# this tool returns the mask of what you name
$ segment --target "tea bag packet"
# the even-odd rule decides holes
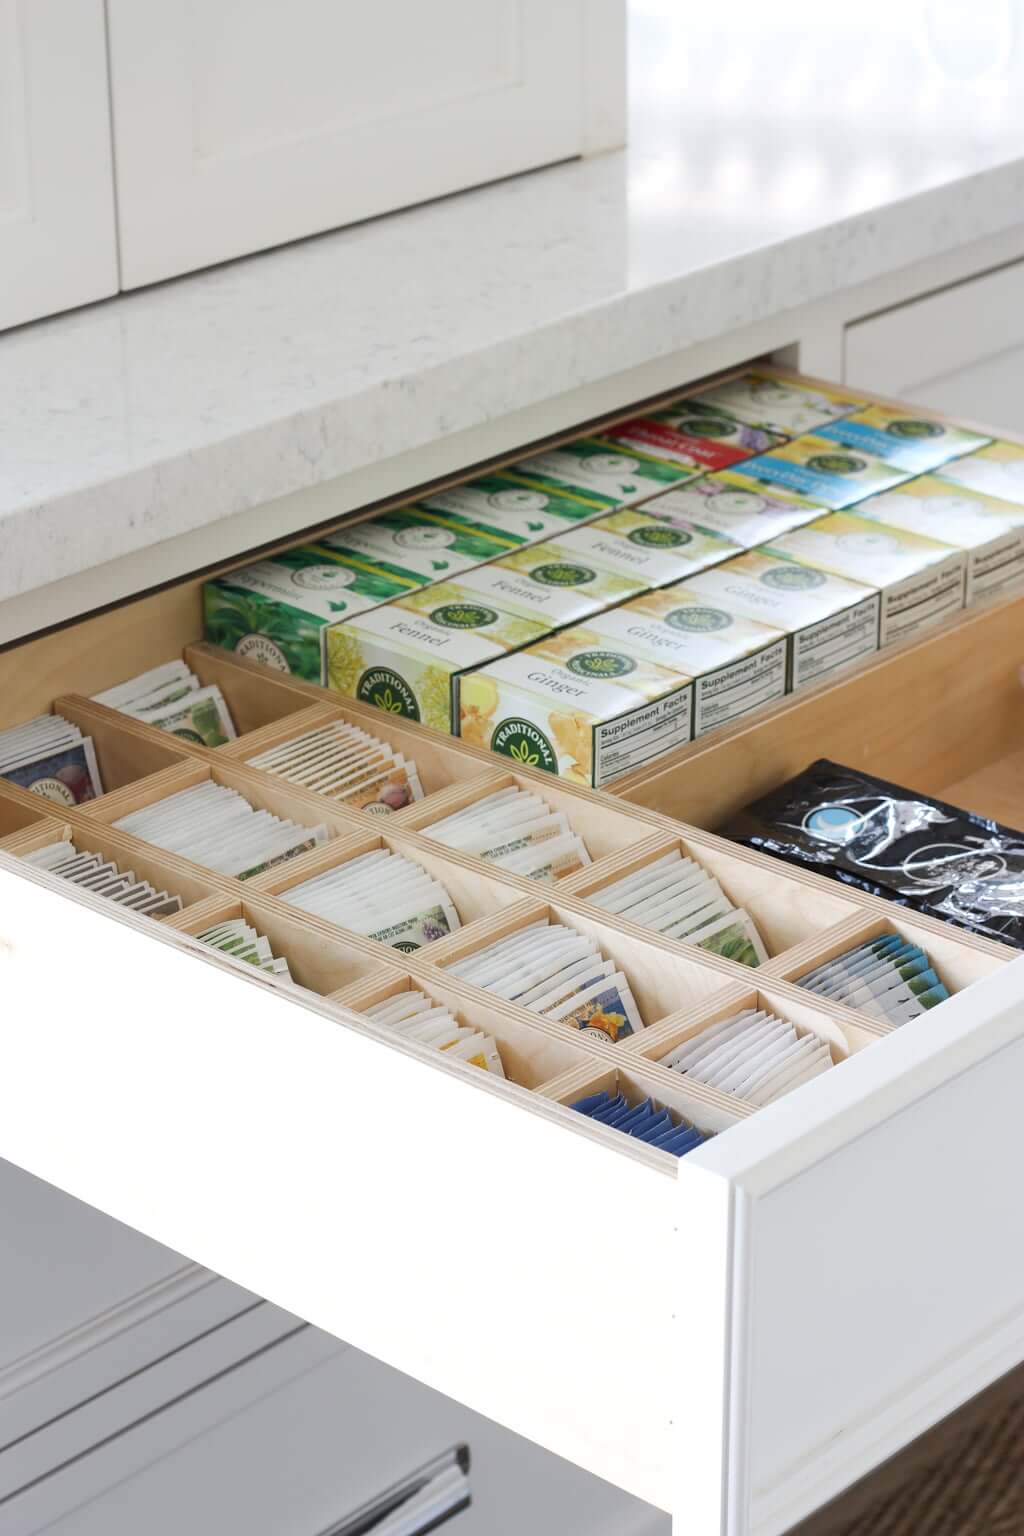
[[[328,839],[326,826],[304,826],[252,806],[238,791],[209,780],[150,804],[115,821],[114,826],[203,866],[245,880]]]
[[[552,883],[592,862],[583,840],[574,832],[565,813],[554,813],[540,796],[514,786],[511,791],[499,791],[431,825],[421,828],[421,833],[457,850],[488,860],[498,866],[543,883]]]
[[[821,506],[795,494],[753,485],[731,471],[721,471],[684,484],[643,504],[644,514],[686,531],[693,528],[714,533],[739,549],[754,548],[823,515]]]
[[[747,966],[759,966],[769,958],[754,921],[745,910],[736,908],[717,882],[693,860],[674,850],[627,876],[587,895],[588,901],[637,925],[698,946]]]
[[[566,925],[541,920],[445,967],[456,976],[505,999],[574,1029],[611,1041],[621,1040],[645,1027],[627,978],[601,951],[596,943]]]
[[[295,907],[404,952],[412,952],[457,930],[461,926],[459,913],[443,885],[410,859],[385,848],[351,859],[282,892],[280,899]]]
[[[742,422],[734,415],[718,410],[710,402],[692,397],[684,397],[670,406],[616,425],[604,434],[608,440],[620,443],[630,450],[650,454],[698,473],[725,469],[757,454],[761,454],[786,441],[783,436],[767,429]]]
[[[816,384],[780,373],[753,369],[697,392],[689,398],[689,404],[700,404],[743,422],[791,437],[797,437],[816,430],[849,414],[867,403],[864,397],[853,392]]]
[[[969,491],[983,494],[1019,506],[1024,506],[1024,445],[996,439],[968,454],[944,464],[939,472],[941,479],[962,487]]]
[[[990,444],[990,438],[930,417],[917,415],[907,409],[879,404],[869,404],[820,428],[817,436],[857,452],[864,451],[910,474],[919,475],[936,469],[947,462]]]
[[[161,918],[182,910],[183,902],[179,896],[158,890],[147,881],[138,879],[133,871],[121,871],[116,864],[99,854],[81,853],[69,839],[21,855],[23,861],[143,915]]]
[[[226,702],[218,685],[204,686],[184,661],[173,661],[151,670],[93,697],[94,701],[194,743],[214,748],[236,738],[237,733]]]
[[[415,1039],[446,1052],[451,1059],[461,1060],[501,1078],[506,1077],[499,1046],[491,1035],[459,1024],[457,1017],[446,1008],[433,1005],[424,993],[411,989],[392,998],[360,1010],[363,1016],[408,1038]]]
[[[745,1010],[716,1023],[664,1057],[662,1064],[695,1080],[758,1104],[768,1103],[833,1065],[829,1044],[810,1034],[801,1036],[792,1024],[771,1014],[754,1010]]]
[[[603,1090],[574,1101],[569,1107],[580,1114],[680,1158],[703,1143],[708,1138],[676,1111],[659,1109],[649,1097],[631,1105],[622,1094],[614,1096]]]
[[[0,777],[59,805],[73,806],[104,794],[92,738],[83,735],[79,728],[58,715],[47,714],[0,732]]]
[[[301,735],[250,758],[248,763],[296,784],[376,815],[388,815],[422,798],[424,793],[415,762],[394,751],[386,742],[346,721],[337,720]]]
[[[241,918],[227,920],[196,935],[198,941],[223,953],[237,963],[252,966],[269,975],[291,981],[291,973],[286,959],[274,956],[269,940]]]

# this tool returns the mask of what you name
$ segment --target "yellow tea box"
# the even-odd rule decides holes
[[[624,509],[564,535],[559,541],[560,546],[582,562],[624,576],[631,576],[646,589],[658,588],[677,582],[738,553],[739,547],[714,532],[667,522],[648,515],[646,510]]]
[[[505,656],[462,678],[459,693],[459,731],[464,740],[526,765],[560,775],[576,783],[599,787],[691,740],[692,683],[664,666],[642,660],[588,625],[571,628],[515,654]]]
[[[855,451],[820,436],[811,435],[800,438],[744,463],[740,472],[745,481],[796,494],[829,509],[842,509],[909,478],[909,473],[860,450]]]
[[[490,660],[542,638],[548,626],[499,608],[454,583],[444,583],[422,590],[360,616],[367,624],[344,624],[326,635],[327,686],[345,695],[449,733],[456,733],[459,677]]]
[[[1019,505],[1024,505],[1024,445],[995,439],[985,447],[945,465],[941,471],[941,478],[951,481],[969,490],[1001,499]]]
[[[879,640],[881,648],[906,640],[954,616],[963,607],[966,559],[964,552],[927,537],[876,523],[848,512],[834,513],[778,539],[765,552],[878,589],[881,596]]]
[[[742,615],[694,588],[699,577],[675,587],[649,593],[600,618],[600,633],[638,655],[650,656],[694,680],[693,734],[696,738],[731,722],[763,704],[781,698],[787,690],[787,637],[780,629]]]
[[[508,540],[519,545],[529,545],[564,532],[577,524],[601,515],[606,511],[606,504],[591,497],[548,488],[542,489],[523,483],[507,472],[499,472],[425,496],[417,505],[429,513],[441,515],[487,536]]]
[[[760,548],[692,579],[686,587],[734,614],[768,624],[788,635],[788,689],[797,690],[861,660],[879,649],[880,596],[876,589],[788,560]]]
[[[585,620],[589,615],[618,604],[646,589],[641,579],[606,569],[562,540],[553,540],[505,555],[502,559],[463,573],[458,585],[481,599],[545,624],[552,630]]]
[[[924,473],[987,444],[990,438],[927,416],[921,416],[908,409],[873,403],[819,429],[818,435],[856,451],[863,451],[912,474]]]
[[[966,553],[966,606],[1009,594],[1024,584],[1024,507],[968,491],[937,476],[923,476],[880,496],[872,498],[858,505],[858,515],[877,523],[926,536]]]
[[[867,403],[863,397],[852,392],[815,384],[766,371],[751,370],[697,393],[691,399],[726,413],[745,423],[794,437],[814,431]]]
[[[408,586],[421,586],[446,580],[482,562],[499,557],[520,544],[520,539],[480,531],[461,521],[433,515],[415,506],[391,509],[363,522],[344,525],[331,533],[321,536],[319,543],[350,561],[360,561]]]
[[[643,512],[675,526],[712,531],[743,549],[753,548],[821,516],[821,506],[791,493],[784,493],[744,480],[741,475],[725,471],[685,484],[644,503]]]

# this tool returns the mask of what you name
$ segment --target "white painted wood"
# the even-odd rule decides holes
[[[0,1152],[299,1315],[661,1508],[671,1505],[671,1373],[664,1364],[679,1281],[673,1263],[676,1184],[671,1174],[570,1122],[552,1106],[520,1090],[380,1043],[354,1020],[349,1027],[224,964],[181,951],[138,918],[113,922],[108,906],[89,898],[73,902],[0,855]],[[381,1105],[403,1135],[380,1137]],[[57,933],[62,965],[52,965]]]
[[[668,1518],[353,1349],[342,1348],[308,1328],[237,1372],[237,1383],[216,1383],[175,1406],[104,1453],[61,1475],[48,1497],[49,1511],[61,1510],[52,1536],[109,1536],[113,1532],[145,1531],[148,1536],[217,1536],[244,1531],[249,1536],[317,1536],[456,1444],[469,1445],[472,1506],[451,1525],[453,1536],[519,1536],[524,1532],[587,1532],[589,1536],[668,1536]],[[27,1500],[12,1509],[23,1521],[41,1509]],[[100,1473],[109,1468],[110,1486],[96,1493]],[[291,1359],[292,1378],[279,1380]]]
[[[691,1159],[734,1191],[731,1243],[732,1337],[725,1388],[739,1407],[744,1436],[728,1459],[728,1492],[722,1532],[775,1536],[832,1498],[1024,1357],[1024,1238],[1013,1211],[1022,1146],[1016,1093],[1024,1060],[1023,959],[958,994],[937,1016],[907,1027],[854,1059],[812,1094],[797,1094],[734,1128]]]
[[[1013,434],[1024,435],[1024,345],[1019,345],[948,374],[923,382],[914,388],[914,398],[923,405],[951,416],[983,421]]]
[[[585,61],[593,57],[597,87],[609,100],[614,82],[608,50],[584,25],[588,5],[611,23],[625,11],[621,0],[433,0],[430,6],[391,0],[368,6],[353,0],[295,0],[285,8],[268,0],[209,0],[201,7],[177,5],[171,0],[108,0],[123,285],[131,287],[566,158],[621,136],[621,122],[612,109],[587,115]]]
[[[103,0],[0,0],[0,329],[115,293],[118,284]]]
[[[1024,262],[1018,261],[860,320],[845,329],[845,383],[930,404],[928,387],[946,380],[942,404],[977,419],[991,419],[1012,426],[1006,415],[1020,412],[1021,374],[1017,370],[1016,399],[1008,402],[981,400],[971,389],[970,370],[1024,345]],[[957,392],[952,381],[962,374],[964,389]]]

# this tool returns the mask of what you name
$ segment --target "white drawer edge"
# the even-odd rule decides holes
[[[697,1474],[678,1495],[702,1513],[696,1528],[736,1536],[777,1536],[861,1477],[1024,1358],[1024,1235],[1015,1221],[1024,1135],[1011,1108],[1024,1068],[1024,957],[815,1083],[812,1091],[780,1101],[690,1156],[680,1169],[681,1225],[703,1210],[710,1231],[718,1227],[723,1274],[716,1294],[704,1298],[709,1335],[717,1328],[723,1341],[686,1357],[693,1393],[681,1399],[676,1427],[677,1461]],[[827,1377],[830,1395],[815,1403],[815,1382]]]
[[[671,1376],[665,1354],[675,1308],[672,1256],[677,1180],[600,1138],[578,1133],[547,1102],[470,1085],[459,1071],[383,1045],[370,1034],[218,964],[207,963],[139,925],[68,897],[0,855],[0,985],[6,1002],[0,1032],[0,1154],[232,1280],[664,1509],[671,1500]],[[404,1134],[380,1139],[382,1106]]]

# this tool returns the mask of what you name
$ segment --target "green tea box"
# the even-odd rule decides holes
[[[858,505],[858,515],[873,522],[928,537],[964,552],[966,559],[965,601],[968,606],[1008,595],[1024,586],[1024,508],[977,492],[972,493],[937,476],[924,476]]]
[[[694,679],[693,734],[696,738],[729,723],[761,705],[781,698],[787,690],[787,635],[761,619],[750,619],[731,610],[728,606],[693,589],[697,579],[641,596],[601,619],[601,631],[639,655],[657,657],[661,663]]]
[[[434,515],[418,507],[410,506],[389,510],[363,522],[344,525],[332,533],[321,536],[319,543],[351,560],[361,560],[410,586],[420,586],[448,580],[473,566],[498,557],[519,545],[519,539],[481,531],[462,521]]]
[[[591,498],[605,511],[639,503],[701,473],[701,469],[692,464],[671,459],[632,443],[627,444],[605,436],[580,439],[543,451],[514,465],[510,471],[520,483],[527,483],[541,490],[563,492]]]
[[[481,599],[528,618],[536,619],[552,630],[585,620],[588,616],[618,604],[646,589],[642,580],[604,568],[567,546],[563,540],[551,540],[532,547],[515,551],[496,561],[461,574],[458,585]]]
[[[822,507],[792,493],[785,493],[755,484],[730,471],[723,471],[680,486],[643,504],[643,512],[672,525],[711,531],[743,549],[753,548],[821,516]]]
[[[405,594],[411,582],[324,548],[312,546],[294,549],[207,581],[204,587],[205,636],[210,642],[271,668],[319,683],[323,680],[323,645],[329,627]]]
[[[557,774],[575,783],[598,788],[691,740],[692,682],[669,668],[646,660],[587,623],[561,632],[515,654],[504,656],[462,678],[459,690],[459,733],[466,742],[487,748],[518,763]]]
[[[861,450],[854,451],[820,436],[808,435],[783,445],[763,455],[747,460],[739,472],[745,481],[798,495],[827,509],[841,510],[869,496],[886,490],[910,477],[910,473]]]
[[[704,404],[750,425],[794,437],[812,432],[866,404],[864,397],[850,392],[755,368],[696,393],[690,401]]]
[[[601,515],[607,510],[603,501],[550,488],[542,489],[521,482],[511,474],[499,472],[428,495],[418,505],[428,513],[448,518],[484,534],[521,545],[530,545],[563,532],[575,525]]]
[[[879,636],[880,649],[917,637],[920,633],[955,616],[964,606],[966,554],[929,537],[880,524],[848,512],[837,512],[777,539],[764,553],[793,560],[800,564],[878,589],[881,597]]]
[[[1024,445],[1001,440],[995,440],[979,450],[944,465],[940,473],[942,479],[952,481],[970,491],[977,492],[1019,505],[1024,505]]]
[[[911,474],[921,474],[986,445],[992,439],[931,417],[915,415],[911,410],[873,403],[820,429],[820,436],[856,451],[864,451]]]
[[[645,509],[624,509],[570,532],[559,539],[559,546],[582,563],[632,578],[647,590],[672,584],[739,553],[739,547],[716,533],[680,524],[672,524],[648,515]]]
[[[511,650],[531,644],[545,635],[548,625],[501,608],[452,582],[425,588],[362,615],[330,631],[326,641],[326,677],[328,686],[342,694],[455,735],[460,677]]]
[[[770,625],[789,636],[787,683],[791,691],[806,687],[877,652],[879,645],[880,594],[874,588],[779,557],[761,548],[697,576],[687,583],[688,590],[738,616]]]

